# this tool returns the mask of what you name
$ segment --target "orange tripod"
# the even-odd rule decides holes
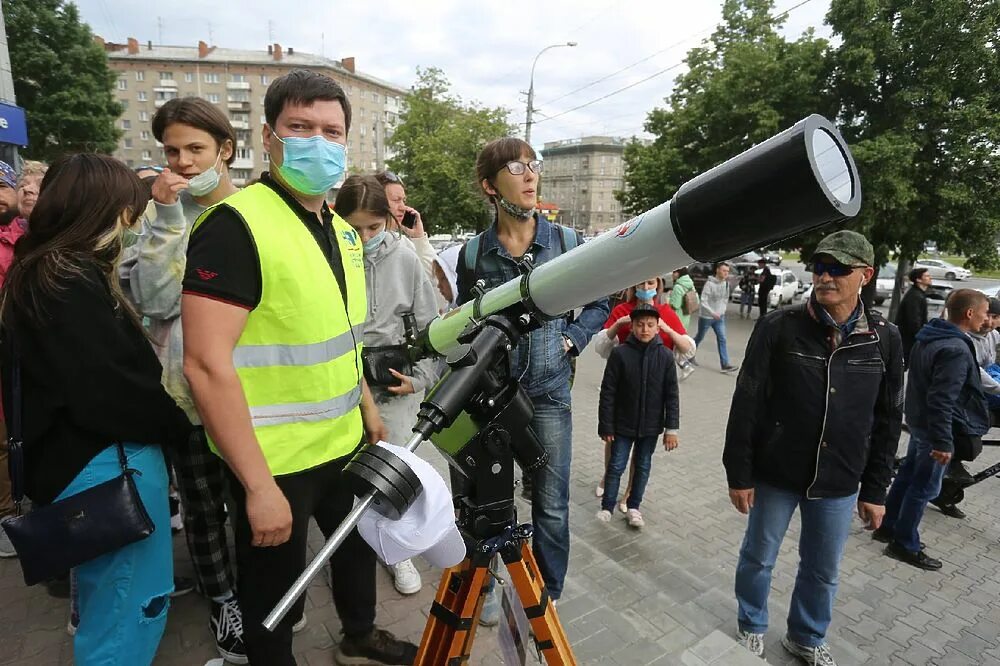
[[[455,666],[466,663],[470,656],[490,577],[495,575],[488,568],[494,554],[489,547],[480,546],[473,554],[458,565],[444,572],[426,625],[415,664],[419,666]],[[530,526],[522,526],[511,530],[511,536],[497,549],[510,575],[513,586],[529,620],[536,647],[550,666],[573,666],[576,662],[554,607],[542,582],[540,573],[527,541],[530,536]]]

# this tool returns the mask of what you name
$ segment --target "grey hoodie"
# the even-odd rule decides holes
[[[702,289],[700,301],[701,301],[701,307],[699,315],[702,318],[714,318],[716,314],[721,317],[725,315],[730,295],[730,290],[728,281],[722,280],[713,275],[708,278]]]
[[[432,284],[423,264],[410,243],[400,240],[394,233],[388,232],[378,250],[371,254],[366,254],[364,258],[368,307],[368,314],[364,329],[364,347],[375,347],[402,344],[405,340],[403,315],[413,312],[418,330],[423,329],[437,314],[437,300],[435,288]],[[414,364],[412,382],[416,394],[422,394],[437,378],[435,359],[425,359]],[[387,399],[391,394],[378,387],[371,387],[377,399]]]

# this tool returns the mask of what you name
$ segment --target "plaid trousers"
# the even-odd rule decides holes
[[[227,517],[225,502],[229,496],[225,472],[226,463],[209,449],[204,427],[197,427],[183,448],[169,451],[183,510],[184,532],[201,593],[210,598],[228,597],[235,590],[235,578],[225,526]]]

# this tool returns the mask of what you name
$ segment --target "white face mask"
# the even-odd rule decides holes
[[[221,149],[215,163],[212,167],[193,177],[188,182],[188,192],[193,196],[198,197],[206,195],[212,192],[219,184],[221,176],[217,168],[221,160]]]

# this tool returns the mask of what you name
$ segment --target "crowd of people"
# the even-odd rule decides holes
[[[363,443],[408,441],[422,398],[444,371],[441,362],[411,359],[407,346],[432,319],[520,275],[524,258],[541,265],[583,244],[578,232],[546,220],[535,211],[543,165],[529,143],[500,137],[481,148],[474,176],[494,214],[494,223],[472,240],[437,253],[429,243],[420,212],[407,205],[404,181],[392,172],[344,177],[352,108],[342,87],[327,76],[297,69],[273,81],[266,92],[263,141],[271,169],[240,190],[228,172],[236,153],[236,132],[219,108],[197,97],[163,103],[151,122],[167,163],[131,169],[109,156],[78,154],[14,169],[0,162],[0,312],[3,409],[23,444],[23,465],[0,460],[0,520],[14,514],[23,493],[38,507],[75,497],[124,474],[135,480],[138,500],[156,528],[148,535],[60,573],[70,586],[76,664],[151,664],[165,628],[171,597],[190,586],[174,578],[169,492],[176,489],[188,551],[220,658],[209,664],[293,665],[292,637],[308,623],[302,598],[272,632],[262,622],[305,567],[309,518],[329,537],[355,505],[342,470]],[[571,387],[576,358],[592,340],[605,365],[598,406],[598,436],[605,448],[605,472],[597,485],[597,521],[610,522],[618,511],[633,530],[645,527],[641,506],[658,443],[671,452],[680,445],[680,383],[696,371],[698,345],[713,330],[723,373],[738,373],[722,457],[733,507],[749,516],[736,572],[738,640],[762,657],[772,570],[793,512],[801,513],[800,563],[783,646],[811,664],[834,665],[825,637],[832,617],[838,569],[855,509],[891,557],[928,570],[942,567],[921,544],[917,527],[928,502],[959,518],[956,502],[938,501],[944,477],[963,474],[991,420],[984,393],[1000,398],[1000,366],[996,365],[1000,303],[965,288],[950,295],[946,317],[927,322],[925,273],[915,270],[896,326],[860,301],[861,288],[874,277],[874,250],[861,234],[840,230],[823,239],[808,262],[815,290],[807,302],[767,312],[774,277],[766,266],[741,278],[740,315],[761,308],[741,369],[730,361],[726,337],[730,264],[719,262],[699,293],[685,268],[643,280],[615,300],[597,299],[568,316],[546,320],[511,352],[511,370],[533,406],[532,425],[549,463],[525,478],[533,528],[532,548],[550,601],[558,604],[570,564],[569,501],[573,432]],[[330,559],[330,589],[344,634],[335,649],[336,664],[413,664],[418,647],[376,626],[376,553],[354,530]],[[415,594],[423,583],[411,560],[387,565],[400,594]],[[890,489],[904,406],[911,444]],[[479,621],[495,625],[501,603],[491,588]],[[18,554],[0,530],[0,558]]]

